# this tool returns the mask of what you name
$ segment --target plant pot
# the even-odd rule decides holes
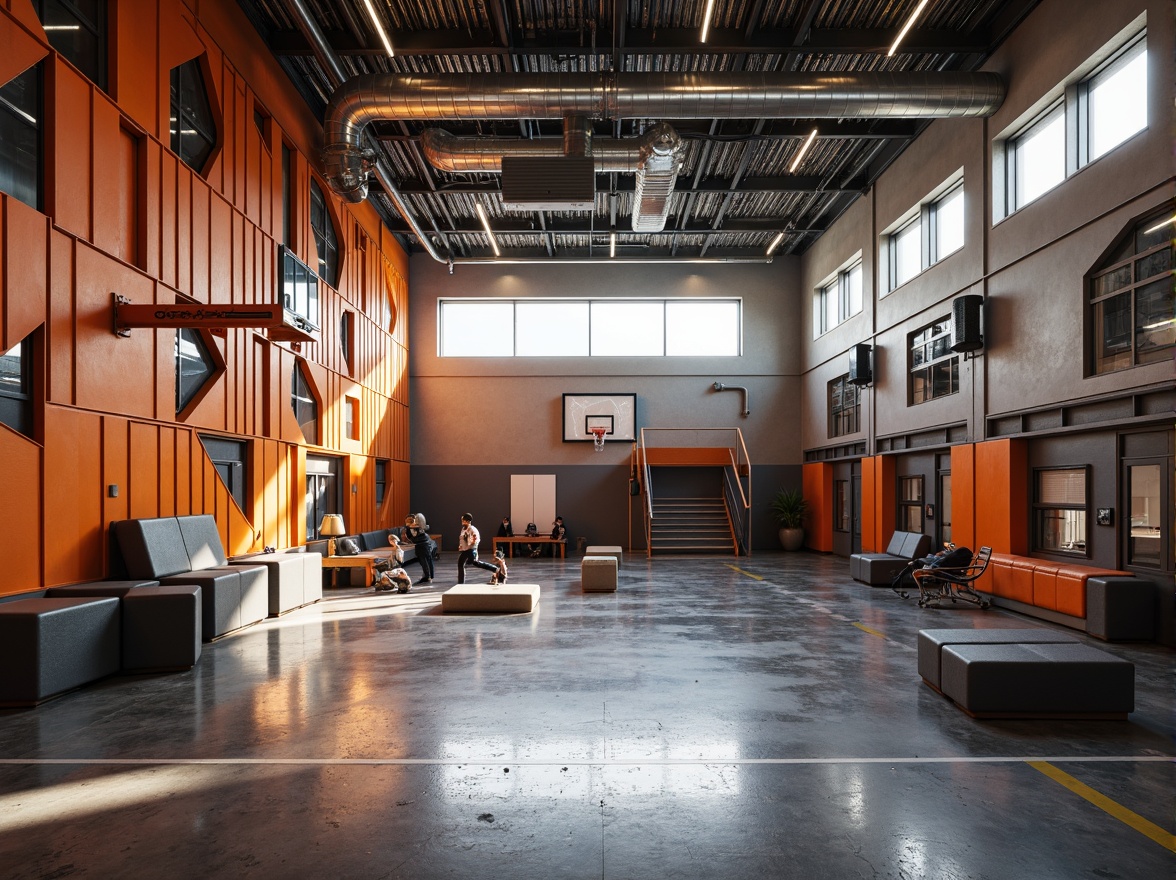
[[[785,551],[793,551],[800,550],[804,544],[805,532],[803,528],[779,528],[779,538],[782,546]]]

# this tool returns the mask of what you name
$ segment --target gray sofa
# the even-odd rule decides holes
[[[133,578],[152,578],[165,585],[173,584],[194,585],[201,587],[202,619],[202,638],[207,641],[264,619],[269,613],[268,568],[258,565],[229,565],[213,517],[209,515],[183,516],[119,521],[113,524],[113,531],[127,574]]]
[[[858,553],[850,555],[850,574],[853,579],[872,586],[890,586],[895,578],[905,569],[912,560],[927,556],[931,553],[932,541],[930,536],[919,533],[900,531],[895,531],[884,553]]]

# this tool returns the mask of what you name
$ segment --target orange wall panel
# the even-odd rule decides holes
[[[166,70],[160,70],[157,47],[159,35],[158,2],[122,2],[112,4],[114,12],[111,28],[114,37],[111,55],[114,60],[112,92],[124,113],[148,132],[158,137],[167,137],[167,128],[161,125],[158,97],[159,91],[153,84],[166,81]]]
[[[48,402],[70,404],[74,402],[74,349],[75,345],[73,283],[74,243],[72,239],[54,230],[50,236],[50,274],[47,340],[47,370],[46,393]]]
[[[52,119],[49,129],[55,136],[46,140],[46,156],[48,167],[46,192],[47,212],[52,215],[58,228],[88,240],[91,234],[92,160],[91,98],[93,85],[62,62],[53,67],[53,75],[46,84],[46,92],[52,85],[52,100],[46,110]]]
[[[0,269],[0,306],[3,316],[3,332],[0,336],[1,351],[7,351],[45,322],[48,285],[48,268],[49,226],[45,216],[16,199],[4,197],[0,204],[3,215],[0,251],[4,261]]]
[[[802,492],[809,505],[809,511],[806,527],[806,548],[824,552],[831,552],[833,548],[832,533],[832,497],[833,469],[831,463],[821,462],[802,465]]]
[[[975,446],[971,444],[962,444],[951,448],[951,487],[952,491],[951,520],[953,542],[960,546],[967,546],[976,549],[986,544],[982,541],[977,540],[975,526],[975,500],[977,495],[975,459]]]
[[[47,39],[29,0],[16,0],[9,11],[0,6],[0,84],[6,83],[38,62],[48,54],[47,47],[35,38]]]
[[[983,474],[984,492],[976,492],[976,540],[998,552],[1018,555],[1025,554],[1028,545],[1027,526],[1029,499],[1027,489],[1027,443],[1022,440],[995,440],[976,444],[976,474]]]
[[[105,252],[120,257],[122,244],[118,219],[121,211],[119,157],[121,153],[121,135],[118,110],[98,93],[92,98],[92,145],[96,172],[92,177],[92,192],[90,201],[92,238],[92,243]]]
[[[22,435],[0,424],[0,460],[3,464],[5,503],[10,511],[17,511],[30,522],[39,523],[42,518],[42,451],[40,447]],[[0,531],[0,559],[3,559],[4,575],[0,580],[0,596],[38,589],[42,586],[42,541],[39,534],[35,540],[24,529],[8,528]]]
[[[129,453],[128,470],[130,474],[130,517],[138,519],[159,517],[160,513],[159,504],[159,460],[158,456],[159,442],[158,427],[132,421],[129,432]]]
[[[116,486],[118,493],[117,497],[111,497],[108,491],[103,491],[103,519],[106,524],[129,518],[130,504],[129,471],[128,467],[129,429],[127,420],[107,416],[103,419],[102,430],[102,487]]]
[[[104,578],[104,546],[102,441],[102,419],[98,415],[50,405],[46,411],[44,460],[47,477],[44,490],[44,517],[46,540],[45,585],[59,585]]]

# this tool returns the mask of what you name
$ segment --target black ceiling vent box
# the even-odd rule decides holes
[[[952,303],[952,339],[951,350],[957,352],[973,352],[981,349],[984,345],[982,330],[982,318],[983,296],[974,294],[957,297]]]
[[[872,348],[869,344],[859,343],[849,350],[849,366],[848,379],[849,383],[860,386],[872,383],[872,371],[871,358]]]
[[[505,156],[502,160],[501,186],[503,206],[531,210],[593,210],[595,197],[595,170],[593,157],[575,156],[522,157]]]

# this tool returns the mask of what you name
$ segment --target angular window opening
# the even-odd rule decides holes
[[[354,338],[355,314],[350,311],[344,311],[340,319],[339,334],[341,351],[349,374],[354,372]]]
[[[305,372],[302,362],[296,362],[293,368],[291,383],[292,388],[291,405],[306,442],[315,445],[319,445],[318,412],[318,402],[313,392],[313,386]]]
[[[1034,537],[1036,550],[1087,556],[1087,493],[1088,475],[1086,467],[1043,469],[1034,472]]]
[[[1097,269],[1087,275],[1089,298],[1088,320],[1092,345],[1091,358],[1093,374],[1102,374],[1170,359],[1176,343],[1176,300],[1171,279],[1173,260],[1172,236],[1174,229],[1176,206],[1174,202],[1158,212],[1136,222]]]
[[[183,328],[177,331],[175,339],[175,363],[176,367],[175,398],[176,414],[181,413],[189,406],[217,371],[218,364],[199,331],[191,328]]]
[[[391,469],[390,467],[391,461],[383,459],[377,459],[375,462],[375,502],[377,507],[382,505],[386,495]]]
[[[912,335],[910,346],[910,395],[912,404],[918,404],[937,398],[957,393],[959,389],[959,355],[951,350],[951,319],[946,317],[921,329]]]
[[[31,438],[33,433],[32,390],[33,383],[32,366],[32,348],[33,338],[31,334],[0,357],[0,422]]]
[[[247,454],[248,448],[246,442],[210,435],[200,434],[199,438],[218,475],[241,510],[247,513]]]
[[[0,190],[39,210],[41,206],[42,120],[42,64],[37,64],[0,87]]]
[[[170,147],[189,167],[200,173],[202,172],[217,142],[217,128],[198,58],[171,69],[170,82]]]
[[[317,182],[312,179],[310,183],[311,197],[311,212],[310,217],[317,253],[317,275],[333,287],[338,287],[338,268],[339,258],[338,237],[327,204],[327,200]]]
[[[37,12],[51,46],[101,89],[107,91],[107,0],[36,0]]]
[[[849,375],[845,374],[828,384],[829,438],[835,438],[860,431],[860,387],[849,382]]]

